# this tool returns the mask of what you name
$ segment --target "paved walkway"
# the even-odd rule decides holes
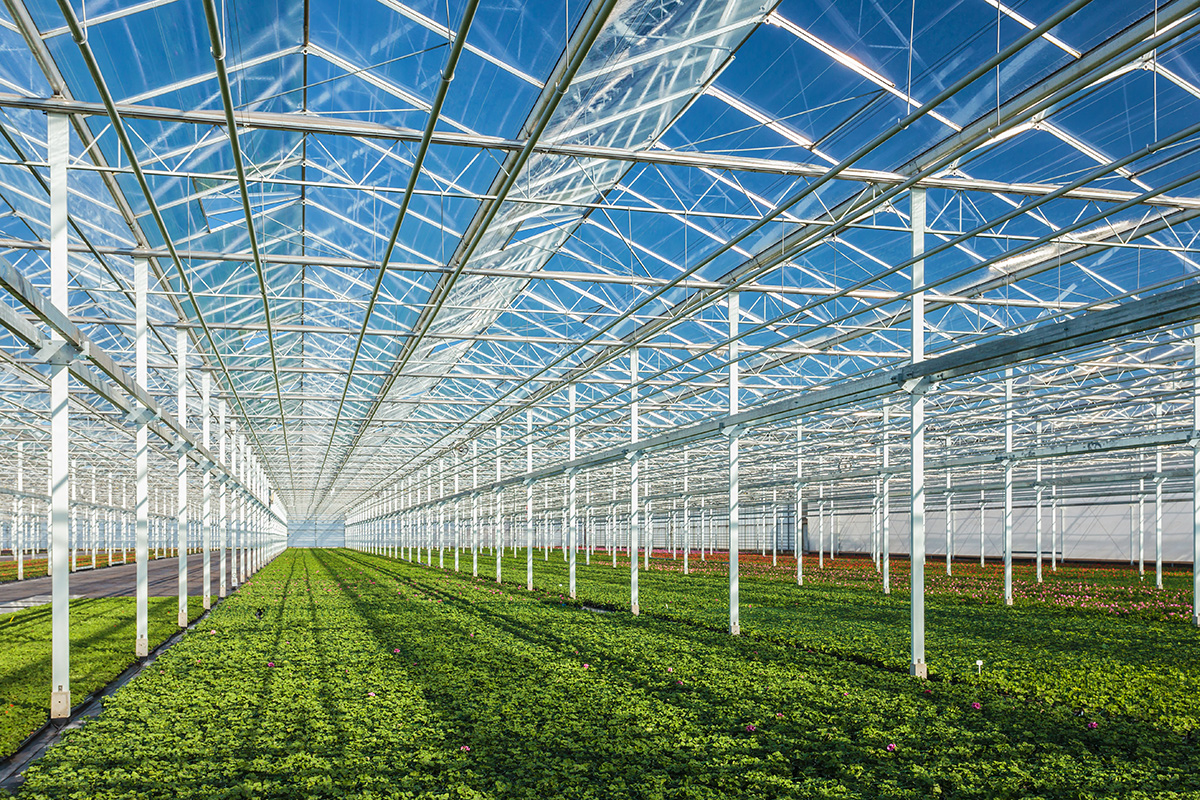
[[[69,591],[72,598],[133,597],[136,591],[136,564],[130,564],[77,572],[70,575]],[[43,576],[24,580],[0,583],[0,613],[49,602],[51,593],[51,577]],[[178,595],[178,562],[174,557],[148,561],[148,588],[150,597],[172,597]],[[188,593],[192,596],[203,596],[203,558],[202,554],[188,554]],[[210,553],[212,580],[211,595],[216,598],[219,585],[219,551]],[[232,551],[227,560],[231,566]]]

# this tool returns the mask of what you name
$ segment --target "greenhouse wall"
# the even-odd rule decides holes
[[[341,547],[345,546],[345,524],[343,518],[320,518],[288,522],[288,546],[307,548]]]

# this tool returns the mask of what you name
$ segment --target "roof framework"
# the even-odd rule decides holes
[[[559,498],[570,467],[581,469],[597,506],[623,496],[633,400],[637,401],[652,499],[691,494],[719,508],[727,496],[722,428],[743,426],[743,487],[751,503],[795,491],[800,451],[805,477],[842,503],[869,507],[878,493],[885,430],[898,480],[906,452],[912,297],[924,297],[925,357],[944,366],[999,347],[1004,358],[937,373],[927,410],[928,467],[959,496],[997,491],[1002,462],[1019,459],[1018,495],[1037,492],[1033,462],[1067,495],[1163,480],[1168,492],[1191,491],[1194,276],[1200,259],[1200,0],[1175,0],[1144,8],[1123,3],[963,0],[934,8],[729,0],[432,3],[373,0],[233,3],[6,1],[0,19],[0,266],[28,284],[5,281],[0,459],[11,465],[21,440],[28,469],[49,437],[49,368],[30,352],[31,338],[71,326],[119,371],[134,374],[134,260],[151,265],[148,398],[173,417],[179,341],[186,341],[192,393],[205,371],[249,440],[281,516],[365,518],[452,495],[519,484],[529,477],[526,447],[546,496]],[[73,470],[85,483],[97,470],[133,481],[129,387],[74,383]],[[47,113],[70,116],[70,319],[50,321],[27,301],[50,292]],[[911,255],[913,189],[927,201],[924,257]],[[729,418],[730,341],[741,373],[741,417]],[[1039,338],[1064,325],[1088,335],[1038,349]],[[182,430],[163,430],[156,458],[165,462]],[[729,297],[740,305],[738,333],[730,337]],[[1153,309],[1118,325],[1110,311]],[[1005,409],[1013,416],[1014,442],[1005,442]]]

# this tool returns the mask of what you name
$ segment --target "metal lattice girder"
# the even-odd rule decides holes
[[[1173,296],[1160,295],[1002,338],[842,384],[798,398],[767,404],[628,443],[565,463],[527,471],[507,479],[483,485],[480,489],[440,498],[438,502],[478,492],[489,492],[509,486],[622,461],[631,457],[684,447],[731,431],[769,425],[814,412],[868,402],[881,396],[907,394],[918,384],[932,386],[945,381],[1088,346],[1175,325],[1195,318],[1200,308],[1200,285],[1178,290]],[[1182,439],[1172,436],[1114,443],[1114,450],[1193,440],[1193,432]],[[1072,447],[1064,446],[1028,455],[1048,457],[1088,452],[1087,444]]]
[[[354,513],[375,494],[477,466],[517,474],[527,455],[526,412],[533,408],[536,467],[568,462],[571,430],[580,454],[608,452],[628,436],[628,355],[638,348],[641,425],[651,437],[723,416],[727,370],[737,368],[746,410],[884,375],[910,356],[909,297],[924,292],[926,340],[935,356],[1189,286],[1199,263],[1195,195],[1194,0],[1175,0],[1151,13],[1092,2],[1016,11],[980,1],[928,19],[917,6],[909,39],[884,8],[723,2],[551,4],[537,0],[502,8],[456,1],[439,13],[394,0],[270,7],[143,3],[120,9],[34,8],[9,0],[0,21],[0,248],[34,289],[49,282],[43,113],[71,115],[71,323],[126,373],[133,363],[132,260],[149,259],[152,268],[148,397],[170,413],[177,330],[204,366],[288,512]],[[1097,480],[1111,473],[1142,474],[1139,448],[1090,457],[1074,449],[1091,434],[1122,442],[1157,408],[1174,436],[1189,399],[1180,387],[1184,346],[1167,333],[1118,341],[1080,357],[1043,358],[1016,371],[1014,433],[1030,449],[1035,421],[1049,422],[1041,448],[1067,447],[1072,457],[1053,458],[1056,480]],[[871,498],[882,399],[806,413],[814,475],[830,498]],[[995,454],[1005,430],[1003,394],[989,372],[929,397],[931,432]],[[2,359],[11,380],[0,385],[0,426],[44,425],[43,366],[9,336]],[[742,435],[741,482],[748,504],[793,478],[780,468],[795,441],[780,422]],[[78,457],[87,464],[133,457],[116,415],[87,388],[72,400],[88,431]],[[928,197],[926,286],[910,286],[910,188]],[[691,486],[716,501],[725,467],[721,447],[694,446]],[[901,464],[907,411],[889,406],[893,462]],[[833,482],[835,458],[861,459],[863,477]],[[731,339],[722,300],[741,294],[741,330]],[[653,475],[679,477],[678,453],[661,452]],[[22,305],[9,322],[35,328],[43,321]],[[124,69],[128,42],[137,41],[141,70]],[[462,59],[449,85],[445,70],[454,47]],[[664,499],[676,490],[651,484],[642,494]],[[973,465],[948,469],[965,487]]]
[[[56,349],[51,342],[36,326],[17,315],[6,305],[0,305],[0,324],[39,354],[39,360],[67,365],[73,375],[92,391],[126,415],[131,424],[153,420],[152,430],[162,439],[173,447],[177,447],[204,470],[216,470],[239,485],[232,473],[181,424],[164,414],[158,403],[103,351],[57,310],[6,261],[0,260],[0,285],[62,338],[63,346]],[[263,501],[247,487],[243,487],[261,506]]]

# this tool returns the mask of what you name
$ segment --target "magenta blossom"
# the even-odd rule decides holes
[[[369,697],[374,697],[377,695],[373,692],[368,692],[367,695]]]
[[[395,648],[393,651],[394,655],[395,654],[401,653],[400,652],[399,648]]]
[[[273,661],[268,661],[267,664],[267,666],[273,668],[275,665]]]
[[[590,668],[590,664],[586,663],[584,663],[583,666],[584,669],[586,669]]]
[[[889,752],[895,752],[897,748],[897,747],[894,743],[890,743],[886,746],[886,750]]]
[[[1098,722],[1094,721],[1090,721],[1086,726],[1090,729],[1094,729],[1098,728]]]
[[[977,702],[972,702],[971,704],[971,708],[975,710],[979,710],[982,708],[981,703]]]
[[[753,724],[746,724],[745,728],[747,732],[752,732],[756,731],[756,726]]]
[[[463,745],[460,747],[460,751],[466,752],[470,752],[471,749],[469,745]]]

